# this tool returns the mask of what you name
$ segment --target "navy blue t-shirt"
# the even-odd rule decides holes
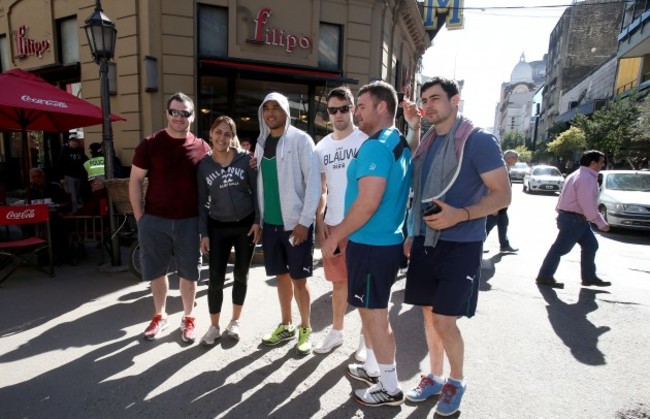
[[[489,193],[480,176],[482,174],[504,166],[505,164],[498,141],[494,136],[481,131],[471,134],[466,143],[461,169],[458,177],[453,185],[445,195],[444,202],[454,207],[460,208],[472,205],[479,201],[483,196]],[[486,238],[485,217],[463,222],[442,231],[440,240],[459,242],[484,241]],[[427,152],[421,172],[421,182],[425,182],[433,161],[433,157],[443,143],[442,136],[435,140]],[[420,199],[432,198],[424,196]],[[424,231],[419,233],[424,236]]]

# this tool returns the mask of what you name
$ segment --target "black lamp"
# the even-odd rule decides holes
[[[111,180],[114,176],[114,152],[111,120],[110,99],[108,72],[108,63],[114,56],[117,34],[115,25],[103,12],[100,0],[96,0],[95,9],[91,15],[85,22],[84,27],[94,61],[100,66],[100,84],[101,106],[103,119],[102,134],[104,156],[105,178]],[[111,266],[117,266],[121,264],[120,259],[119,238],[114,234],[111,243]],[[112,203],[109,196],[110,229],[114,232],[116,227]]]
[[[105,58],[109,60],[113,58],[115,49],[117,31],[115,25],[103,12],[100,0],[96,0],[95,10],[92,14],[85,22],[86,26],[84,26],[94,60],[99,64],[101,59]]]

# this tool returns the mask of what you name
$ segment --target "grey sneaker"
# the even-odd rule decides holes
[[[350,377],[355,379],[366,383],[369,385],[373,385],[378,383],[379,379],[379,375],[375,376],[369,375],[365,368],[360,364],[349,364],[347,372]]]
[[[238,340],[240,339],[240,330],[239,321],[237,320],[231,320],[227,327],[225,332],[229,337],[233,339]]]
[[[356,390],[354,393],[354,399],[359,403],[365,406],[371,407],[386,406],[398,406],[402,404],[404,400],[404,395],[402,391],[398,389],[397,393],[391,394],[386,390],[380,382],[366,389]]]
[[[201,343],[204,345],[213,346],[220,337],[220,329],[217,327],[211,325],[207,331],[201,339]]]

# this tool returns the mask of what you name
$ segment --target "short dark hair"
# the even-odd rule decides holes
[[[374,98],[373,102],[376,106],[379,102],[384,101],[387,105],[389,114],[395,117],[396,113],[398,97],[397,99],[397,93],[393,86],[383,81],[376,81],[367,84],[361,87],[358,92],[358,97],[365,93],[369,93]]]
[[[167,101],[167,108],[168,110],[172,101],[187,102],[191,106],[192,112],[195,109],[193,100],[187,95],[181,92],[177,92],[170,96]]]
[[[440,85],[442,89],[446,92],[449,99],[456,95],[460,94],[460,89],[458,84],[455,80],[442,77],[435,77],[429,81],[425,82],[422,86],[420,90],[420,95],[422,95],[424,91],[436,85]]]
[[[603,152],[596,150],[588,150],[583,153],[583,154],[580,160],[580,165],[586,167],[590,166],[592,162],[597,162],[602,158],[600,157],[605,158],[605,154]]]
[[[341,100],[346,100],[350,102],[350,104],[354,105],[354,98],[351,91],[348,87],[344,86],[340,86],[333,89],[329,92],[326,98],[327,103],[333,97],[337,98]]]

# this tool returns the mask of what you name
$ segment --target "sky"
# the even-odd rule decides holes
[[[428,76],[442,76],[464,81],[464,86],[461,96],[464,102],[464,114],[480,126],[485,128],[494,126],[495,107],[499,100],[501,84],[510,80],[510,74],[524,52],[527,62],[541,60],[548,49],[549,36],[567,6],[571,4],[573,0],[464,0],[464,28],[459,30],[447,30],[445,26],[435,37],[430,48],[423,55],[423,75]],[[526,7],[522,9],[492,9],[492,7]],[[536,7],[534,6],[563,6],[561,7]],[[480,7],[484,10],[468,10]]]

